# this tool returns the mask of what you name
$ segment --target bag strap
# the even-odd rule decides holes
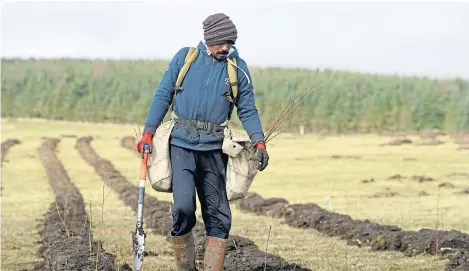
[[[175,99],[177,95],[177,93],[183,89],[181,86],[185,76],[186,76],[188,70],[193,61],[197,58],[199,51],[197,48],[193,47],[189,47],[189,50],[185,58],[184,63],[178,75],[177,79],[173,88],[174,92],[173,99],[170,110],[173,111]]]
[[[231,88],[232,92],[232,102],[231,102],[229,111],[228,116],[228,120],[230,120],[233,109],[236,102],[238,93],[238,89],[237,74],[234,66],[235,65],[236,65],[236,58],[232,58],[231,57],[229,62],[228,60],[227,63],[227,69]],[[231,60],[235,64],[233,65],[231,62],[230,62]]]

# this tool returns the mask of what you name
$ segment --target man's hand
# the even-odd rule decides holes
[[[137,150],[141,155],[143,159],[144,152],[143,154],[143,147],[146,143],[148,145],[150,149],[150,154],[152,151],[152,144],[153,134],[148,132],[145,132],[140,140],[137,145]]]
[[[263,171],[267,166],[268,164],[269,156],[266,150],[266,147],[264,142],[260,142],[256,144],[257,154],[259,162],[259,165],[258,169],[259,171]]]

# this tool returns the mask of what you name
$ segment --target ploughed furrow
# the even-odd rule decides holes
[[[280,256],[262,252],[251,240],[238,236],[233,235],[229,237],[228,243],[229,245],[225,259],[224,270],[265,270],[284,270],[310,270],[294,264],[289,263]],[[91,137],[82,137],[77,140],[76,147],[80,154],[87,163],[94,168],[111,189],[120,194],[120,198],[136,212],[138,192],[138,187],[131,184],[114,167],[111,162],[100,157],[90,145]],[[172,225],[172,220],[171,211],[173,206],[172,202],[156,200],[158,199],[147,194],[145,196],[143,213],[145,218],[144,225],[155,233],[169,237]],[[204,235],[203,224],[198,220],[198,227],[195,227],[193,231],[195,235],[196,244],[197,264],[199,268],[202,268],[204,249]]]
[[[21,141],[17,139],[8,139],[1,143],[1,163],[3,163],[7,153],[14,145],[21,144]]]
[[[330,212],[313,203],[301,204],[290,204],[286,199],[280,198],[265,199],[255,193],[248,193],[247,197],[234,201],[241,210],[252,212],[261,215],[283,218],[289,226],[297,228],[312,228],[329,236],[337,236],[346,240],[351,245],[370,246],[374,252],[386,250],[403,252],[410,256],[423,253],[445,255],[452,259],[446,267],[446,270],[469,270],[469,235],[456,230],[444,231],[425,229],[417,231],[406,231],[396,226],[382,225],[365,220],[355,220],[347,215]]]
[[[53,139],[49,138],[45,139],[38,150],[41,162],[45,169],[51,186],[55,195],[55,201],[50,206],[46,214],[42,232],[43,242],[38,252],[43,257],[44,261],[43,266],[37,266],[37,269],[44,270],[55,270],[53,271],[66,270],[132,270],[126,265],[119,267],[115,265],[115,255],[105,252],[100,243],[93,240],[89,222],[82,196],[78,190],[70,180],[63,166],[57,157],[55,152],[59,139]]]

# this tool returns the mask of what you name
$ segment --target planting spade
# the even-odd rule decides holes
[[[147,163],[149,155],[150,150],[150,146],[147,144],[143,144],[143,157],[140,170],[140,180],[138,196],[137,211],[137,217],[136,230],[132,236],[133,250],[133,262],[135,267],[137,271],[141,270],[143,262],[144,256],[144,250],[146,234],[143,228],[143,218],[142,213],[143,209],[145,188],[145,183],[147,175]]]

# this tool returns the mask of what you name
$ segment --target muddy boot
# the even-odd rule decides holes
[[[190,232],[184,235],[180,236],[171,236],[173,248],[175,253],[176,262],[176,266],[178,271],[196,271],[195,264],[195,251],[194,238],[191,230]]]
[[[226,248],[227,246],[227,239],[223,239],[215,237],[209,236],[207,238],[207,246],[205,250],[204,261],[204,271],[218,271],[222,270],[224,262]]]

